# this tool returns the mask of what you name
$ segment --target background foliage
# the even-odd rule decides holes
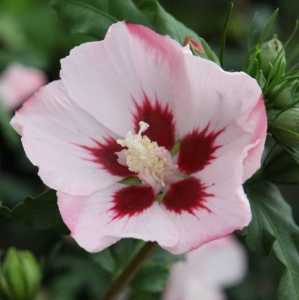
[[[269,119],[269,132],[262,170],[245,185],[252,207],[254,218],[248,229],[238,236],[248,249],[250,269],[246,278],[239,286],[227,290],[230,300],[271,300],[276,299],[299,300],[299,229],[297,225],[299,218],[298,186],[299,180],[299,109],[298,66],[299,42],[297,34],[282,52],[279,47],[283,44],[267,43],[276,34],[285,46],[298,18],[299,2],[295,0],[260,1],[238,0],[235,5],[228,29],[227,44],[224,59],[224,68],[232,70],[244,70],[256,77],[263,88]],[[203,43],[206,55],[209,59],[219,62],[218,57],[225,18],[228,1],[188,0],[183,1],[165,0],[158,2],[154,0],[57,0],[50,1],[30,0],[1,0],[0,5],[0,71],[14,61],[44,69],[50,81],[58,77],[59,59],[67,54],[72,47],[83,42],[102,38],[110,24],[123,19],[147,25],[161,33],[170,35],[181,43],[187,35]],[[36,171],[26,159],[20,144],[14,133],[7,125],[8,116],[1,109],[0,136],[0,226],[1,230],[0,247],[3,258],[9,246],[31,250],[40,260],[42,271],[42,285],[38,300],[99,300],[112,279],[117,275],[143,243],[131,240],[122,241],[109,249],[97,254],[89,254],[80,249],[67,235],[67,231],[59,216],[54,192],[47,191],[36,175]],[[158,299],[165,285],[171,264],[182,257],[172,256],[161,250],[157,250],[153,258],[146,263],[133,282],[128,292],[132,300],[145,300]],[[6,272],[3,264],[0,274],[0,287],[2,274]],[[277,6],[280,10],[277,19],[274,10]],[[14,284],[14,277],[10,277],[8,284]]]

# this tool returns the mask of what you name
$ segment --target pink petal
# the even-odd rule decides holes
[[[231,236],[230,236],[213,241],[204,245],[198,249],[187,254],[187,263],[189,266],[189,271],[202,281],[204,281],[207,286],[218,288],[222,288],[238,284],[245,276],[247,269],[247,261],[245,251],[239,242]]]
[[[246,272],[246,261],[245,252],[239,243],[233,237],[226,237],[206,244],[198,249],[187,254],[186,261],[177,263],[172,267],[171,274],[165,292],[163,300],[184,300],[195,299],[214,300],[226,299],[223,288],[239,283],[243,278]]]
[[[93,252],[100,251],[121,238],[132,238],[141,239],[147,241],[157,241],[162,247],[169,247],[177,243],[177,231],[166,215],[165,210],[155,201],[150,207],[148,204],[141,207],[140,203],[136,202],[136,208],[120,215],[114,214],[120,212],[120,204],[114,201],[129,201],[130,207],[133,203],[128,200],[118,196],[123,193],[124,185],[116,184],[108,188],[95,193],[90,196],[73,196],[62,193],[58,193],[58,203],[61,214],[65,222],[71,231],[71,235],[78,243],[82,247],[88,251]],[[144,204],[148,201],[140,198],[139,200]]]
[[[266,138],[267,130],[267,117],[264,103],[263,99],[260,99],[256,106],[248,118],[248,124],[253,123],[253,127],[255,127],[252,137],[251,147],[249,149],[246,157],[244,161],[244,169],[245,167],[244,176],[244,181],[252,176],[255,172],[255,171],[259,169],[261,164],[261,159],[263,152]]]
[[[196,278],[189,278],[188,274],[186,271],[184,266],[175,265],[171,273],[166,289],[164,293],[163,300],[202,300],[200,299],[207,300],[226,300],[225,293],[222,291],[217,290],[219,289],[215,289],[205,286],[201,281]],[[186,279],[188,275],[188,280]]]
[[[255,79],[242,72],[225,72],[216,64],[200,57],[195,57],[185,53],[186,74],[185,85],[185,98],[190,100],[188,105],[184,102],[177,102],[176,108],[174,112],[176,127],[181,140],[187,135],[191,135],[195,130],[200,131],[208,127],[210,132],[224,131],[217,138],[217,142],[225,146],[230,144],[239,148],[239,153],[247,152],[249,157],[246,162],[242,162],[240,167],[244,167],[244,171],[243,178],[246,179],[254,173],[259,167],[266,134],[266,116],[261,99],[262,92]],[[257,148],[257,150],[248,151]]]
[[[46,78],[45,74],[41,71],[33,68],[27,67],[17,64],[12,64],[3,72],[0,78],[0,97],[4,102],[5,106],[9,109],[15,109],[20,105],[39,88],[46,83]]]
[[[96,163],[112,175],[116,176],[125,177],[133,176],[136,174],[128,170],[128,166],[121,165],[118,161],[118,157],[117,153],[124,149],[119,145],[115,139],[111,137],[108,137],[102,142],[95,141],[95,145],[93,146],[79,145],[84,149],[92,156],[91,160]]]
[[[121,179],[119,176],[113,176],[111,169],[112,162],[108,161],[110,169],[104,164],[99,163],[96,156],[87,149],[97,149],[99,143],[103,142],[104,137],[114,136],[92,117],[73,103],[66,93],[61,81],[56,81],[43,88],[22,107],[16,114],[12,121],[12,125],[22,136],[22,141],[26,154],[33,164],[39,167],[39,175],[45,183],[52,188],[72,194],[81,195],[88,194],[107,186]],[[112,155],[108,153],[107,159]],[[104,160],[104,156],[98,158]]]
[[[228,151],[225,155],[221,156],[215,160],[203,170],[194,175],[201,183],[205,188],[204,192],[209,196],[205,198],[204,205],[205,209],[201,208],[193,209],[191,213],[186,210],[179,213],[168,210],[168,215],[175,224],[179,233],[179,237],[177,245],[166,249],[175,254],[183,253],[197,248],[202,245],[213,240],[223,237],[247,226],[251,219],[251,214],[248,200],[242,188],[242,169],[239,167],[244,158],[237,155],[237,151]],[[181,201],[185,201],[183,197]]]
[[[168,110],[167,105],[171,109],[172,104],[180,96],[177,91],[180,87],[181,78],[184,74],[184,61],[183,48],[177,43],[169,38],[157,34],[144,26],[119,22],[111,26],[104,41],[83,44],[72,50],[69,56],[62,60],[62,68],[61,77],[69,94],[76,103],[117,134],[124,135],[134,126],[135,103],[144,107],[144,94],[156,111]],[[159,101],[158,107],[155,100]]]

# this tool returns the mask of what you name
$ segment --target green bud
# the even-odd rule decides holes
[[[299,106],[297,105],[292,108],[287,110],[279,115],[278,117],[274,117],[271,122],[271,114],[269,114],[270,126],[271,131],[281,142],[287,146],[292,147],[299,147]]]
[[[282,109],[287,108],[291,106],[296,102],[298,101],[299,97],[299,86],[298,82],[293,83],[295,84],[291,84],[289,85],[277,94],[274,98],[274,104],[275,108],[280,109]]]
[[[5,295],[6,299],[13,300],[33,300],[35,297],[40,285],[42,273],[40,267],[36,259],[29,251],[25,251],[17,250],[14,248],[10,248],[7,253],[3,263],[1,272],[0,281],[0,286],[1,292]]]
[[[259,52],[260,62],[261,68],[266,75],[268,75],[272,72],[275,74],[279,75],[285,73],[286,65],[286,60],[285,51],[282,43],[276,38],[262,44],[260,48],[260,54]],[[275,68],[274,72],[273,72],[273,68]]]

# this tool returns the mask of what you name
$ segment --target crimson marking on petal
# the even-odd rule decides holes
[[[188,174],[194,173],[203,169],[212,162],[212,160],[216,158],[215,153],[216,150],[222,146],[220,145],[216,145],[216,139],[224,130],[224,129],[208,132],[208,126],[201,131],[197,129],[186,135],[182,140],[180,145],[180,149],[178,157],[178,165],[180,170]]]
[[[211,210],[206,206],[207,198],[213,196],[213,194],[207,193],[206,190],[207,187],[199,180],[193,177],[190,177],[174,183],[170,187],[163,199],[163,203],[167,209],[178,214],[185,212],[187,212],[191,214],[195,214],[195,211],[199,209],[203,209],[211,213]]]
[[[95,140],[96,146],[92,147],[93,146],[88,146],[80,145],[80,147],[88,151],[93,158],[90,160],[100,165],[111,174],[115,176],[126,177],[135,175],[126,166],[119,164],[117,160],[118,158],[115,152],[120,152],[123,148],[118,144],[114,138],[110,137],[104,139],[103,144]]]
[[[143,133],[148,136],[152,141],[156,141],[159,145],[164,147],[169,150],[174,146],[175,142],[175,129],[174,118],[168,104],[162,105],[157,99],[153,104],[146,95],[144,95],[144,99],[142,103],[138,104],[135,100],[136,110],[134,117],[134,128],[137,133],[139,129],[139,122],[143,121],[149,124],[149,128]]]
[[[126,216],[131,217],[137,215],[141,213],[148,208],[154,203],[155,199],[155,194],[151,186],[137,185],[133,185],[135,186],[130,186],[123,188],[116,192],[113,196],[113,206],[111,209],[114,213],[113,219],[118,219]]]

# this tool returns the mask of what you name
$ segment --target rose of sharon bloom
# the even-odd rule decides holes
[[[25,152],[34,165],[39,166],[39,175],[48,186],[58,191],[58,205],[64,221],[70,229],[72,237],[87,251],[99,251],[123,238],[134,238],[157,242],[164,248],[174,253],[181,253],[193,249],[206,242],[226,235],[247,225],[251,218],[250,207],[241,184],[259,168],[266,135],[266,117],[261,90],[256,81],[244,73],[225,72],[215,63],[189,54],[176,42],[168,37],[160,35],[143,26],[120,22],[111,26],[103,41],[85,43],[73,49],[68,57],[62,60],[61,79],[51,83],[42,89],[18,111],[12,121],[14,128],[21,134]],[[135,184],[127,185],[127,178],[135,178]]]
[[[177,263],[172,267],[171,274],[165,292],[163,300],[195,300],[199,299],[210,300],[226,300],[223,288],[237,284],[242,280],[246,273],[246,259],[245,252],[239,242],[232,237],[229,236],[206,244],[200,248],[187,254],[186,261]]]
[[[32,68],[23,66],[19,64],[12,64],[1,74],[0,79],[0,98],[3,103],[4,107],[10,110],[17,108],[19,106],[30,96],[37,90],[46,83],[46,78],[43,72],[39,70]]]

